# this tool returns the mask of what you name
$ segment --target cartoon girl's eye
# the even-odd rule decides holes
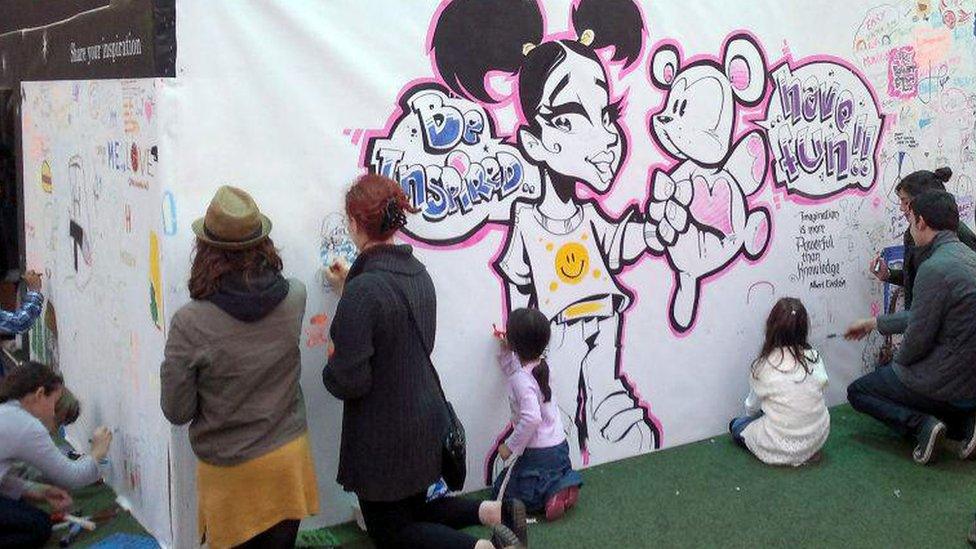
[[[678,109],[679,103],[676,99],[672,107],[672,113],[675,114],[676,114]]]
[[[552,120],[553,126],[565,132],[570,132],[573,130],[573,126],[568,116],[558,116]]]
[[[686,111],[687,103],[688,103],[686,99],[681,102],[681,104],[679,114],[680,116],[684,116],[684,115]]]
[[[602,120],[604,127],[608,127],[612,124],[613,120],[611,118],[609,111],[605,110],[602,115]]]

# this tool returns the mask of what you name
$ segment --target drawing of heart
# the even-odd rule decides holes
[[[710,187],[704,176],[698,175],[693,178],[693,198],[689,210],[695,220],[702,224],[716,229],[727,235],[732,234],[731,201],[732,194],[730,181],[724,177],[718,177]]]

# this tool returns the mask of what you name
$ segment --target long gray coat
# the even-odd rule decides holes
[[[878,316],[878,329],[882,334],[904,333],[903,343],[894,361],[895,374],[908,388],[931,398],[947,402],[961,400],[976,399],[976,254],[964,244],[951,231],[941,231],[929,245],[918,249],[918,268],[913,290],[914,297],[910,311]]]

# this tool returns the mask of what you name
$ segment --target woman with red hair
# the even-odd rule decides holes
[[[397,182],[372,173],[358,178],[347,193],[345,204],[351,238],[361,253],[351,267],[337,262],[327,269],[327,277],[341,296],[331,330],[333,347],[322,377],[329,392],[345,402],[337,482],[358,496],[369,534],[379,547],[419,547],[458,548],[524,547],[526,535],[525,508],[518,500],[496,502],[447,497],[426,501],[427,488],[441,478],[443,439],[449,427],[447,409],[428,355],[434,345],[436,322],[436,295],[430,275],[408,245],[395,244],[396,233],[407,223],[406,214],[416,212]],[[493,542],[478,539],[456,529],[478,524],[493,526]]]

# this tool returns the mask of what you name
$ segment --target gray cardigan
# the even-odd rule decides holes
[[[423,493],[441,474],[442,439],[447,428],[446,409],[424,349],[433,349],[436,320],[436,299],[433,283],[423,264],[413,257],[410,246],[385,246],[367,249],[351,268],[331,329],[334,351],[323,372],[324,385],[331,394],[344,401],[344,407],[337,482],[366,501],[395,501]],[[389,285],[396,284],[402,289],[419,325],[423,340],[418,337],[402,298]]]
[[[914,296],[910,311],[878,316],[878,329],[882,334],[905,333],[902,345],[894,360],[895,373],[908,388],[934,399],[947,402],[976,398],[976,254],[964,244],[951,231],[941,231],[929,245],[917,249],[918,267],[913,290]]]

